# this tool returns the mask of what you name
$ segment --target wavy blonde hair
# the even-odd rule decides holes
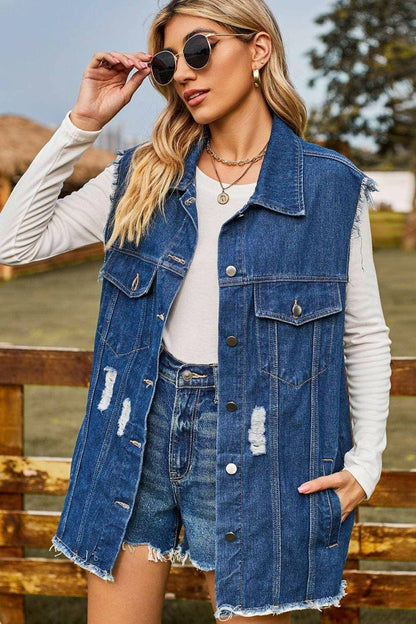
[[[151,140],[138,146],[133,153],[125,192],[115,210],[113,231],[104,248],[108,249],[119,237],[119,245],[123,246],[125,239],[138,243],[147,230],[155,210],[163,210],[165,199],[173,182],[178,182],[184,174],[184,161],[192,145],[203,138],[206,133],[206,126],[196,123],[171,83],[164,87],[157,84],[149,73],[152,85],[167,99],[167,105],[154,123]],[[164,48],[164,27],[174,15],[187,15],[209,18],[233,32],[243,33],[250,31],[241,41],[250,41],[257,31],[265,31],[271,36],[272,50],[269,60],[260,71],[262,92],[268,106],[288,124],[296,134],[302,137],[307,123],[307,112],[304,102],[297,93],[289,77],[284,47],[279,27],[270,9],[263,0],[176,0],[172,0],[158,12],[151,25],[148,40],[148,51],[152,55]]]

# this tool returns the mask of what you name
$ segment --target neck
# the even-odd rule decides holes
[[[259,106],[258,100],[255,102],[255,106],[245,108],[241,106],[237,111],[236,109],[220,119],[209,124],[210,136],[210,143],[212,148],[216,154],[225,159],[235,161],[254,157],[264,148],[270,137],[272,126],[272,115],[263,98],[262,99],[263,105]]]

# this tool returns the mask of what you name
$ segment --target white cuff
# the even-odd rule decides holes
[[[374,483],[373,479],[370,478],[362,467],[354,466],[349,468],[344,467],[343,470],[349,471],[355,478],[364,490],[366,495],[365,500],[368,500],[372,494],[376,486]]]
[[[84,130],[76,126],[71,120],[69,116],[72,110],[68,111],[63,120],[59,129],[65,133],[70,138],[71,142],[82,143],[93,143],[102,131],[103,130],[90,131]]]

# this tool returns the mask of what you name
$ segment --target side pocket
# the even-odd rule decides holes
[[[341,525],[342,509],[340,499],[334,488],[329,488],[322,491],[323,496],[325,500],[324,508],[326,543],[326,547],[329,548],[338,545]],[[322,461],[321,468],[322,476],[326,476],[333,473],[333,459],[323,459]]]

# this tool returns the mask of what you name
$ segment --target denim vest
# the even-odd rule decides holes
[[[339,153],[300,139],[275,112],[269,143],[253,196],[221,229],[218,245],[219,308],[217,465],[216,472],[216,554],[215,579],[216,617],[238,613],[247,615],[335,605],[346,592],[346,581],[342,579],[354,518],[352,511],[342,523],[340,500],[334,488],[306,495],[296,489],[302,482],[342,470],[344,454],[353,447],[344,361],[343,340],[351,231],[357,225],[360,191],[375,190],[375,182]],[[168,190],[164,214],[155,213],[149,230],[138,246],[128,241],[122,249],[116,243],[107,251],[99,273],[102,289],[86,412],[74,448],[68,490],[53,545],[80,566],[107,580],[114,581],[112,570],[121,546],[139,483],[146,440],[146,420],[155,390],[163,326],[193,257],[197,240],[195,169],[206,139],[194,143],[186,158],[184,176]],[[122,152],[104,237],[107,242],[112,230],[115,207],[125,189],[129,166],[135,147]],[[232,461],[238,468],[234,475],[227,474],[226,465]]]

